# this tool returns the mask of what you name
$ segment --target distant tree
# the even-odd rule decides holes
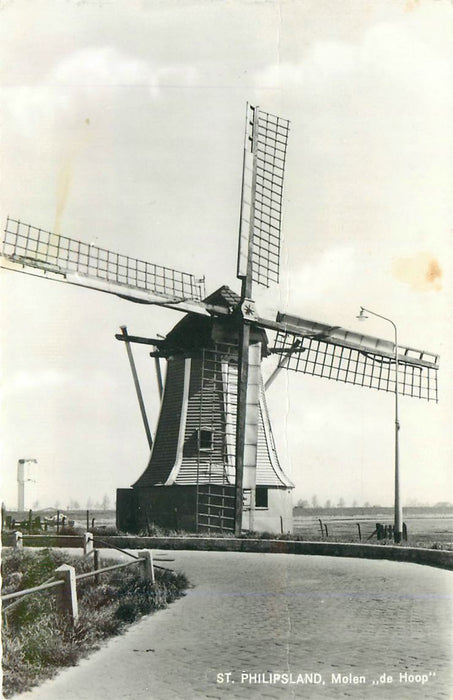
[[[331,505],[331,500],[329,499],[327,499],[325,503],[325,508],[329,508],[333,507]]]
[[[89,511],[92,507],[93,503],[91,498],[88,498],[86,503],[86,507]]]
[[[319,506],[319,504],[318,499],[316,494],[314,494],[311,499],[311,503],[313,508],[318,508]]]
[[[371,507],[369,502],[367,500],[364,504],[365,509],[366,508],[370,508]]]
[[[102,502],[102,507],[104,511],[108,509],[110,506],[110,501],[106,493],[104,496]]]
[[[352,505],[353,508],[356,508],[358,505],[357,501],[355,500],[353,500]]]
[[[73,499],[72,498],[67,506],[68,511],[69,510],[76,510],[80,509],[80,506],[78,501]]]
[[[343,497],[341,497],[338,502],[337,507],[343,508],[344,506],[345,508],[345,502]]]
[[[39,500],[38,500],[34,501],[34,502],[32,506],[33,510],[38,510],[39,508]]]
[[[297,502],[297,507],[305,508],[309,506],[309,502],[307,500],[303,499],[299,499]]]
[[[59,509],[60,505],[60,501],[58,500],[56,500],[54,504],[54,508],[57,509]]]

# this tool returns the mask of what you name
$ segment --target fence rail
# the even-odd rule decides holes
[[[57,580],[27,589],[22,590],[7,594],[1,596],[2,603],[6,601],[29,595],[44,590],[63,585],[63,580]]]
[[[93,571],[80,574],[76,576],[76,580],[81,580],[89,578],[106,572],[128,567],[139,563],[146,560],[140,557],[132,561],[110,566],[97,569]]]
[[[64,614],[68,615],[73,625],[77,624],[78,614],[77,581],[94,577],[97,583],[99,575],[139,564],[141,579],[155,585],[154,565],[152,553],[148,550],[140,551],[138,557],[123,551],[134,560],[105,567],[99,568],[98,550],[93,550],[93,538],[91,533],[85,533],[84,540],[85,555],[95,553],[94,570],[76,575],[74,566],[65,564],[55,569],[54,574],[55,579],[30,588],[8,593],[1,596],[2,603],[12,601],[50,589],[57,588],[57,608]],[[22,548],[22,533],[15,532],[15,544],[16,548]],[[14,604],[10,604],[2,610],[5,615],[8,610]]]

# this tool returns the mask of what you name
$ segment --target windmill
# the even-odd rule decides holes
[[[6,268],[113,294],[127,300],[174,309],[186,314],[165,337],[149,338],[129,335],[125,326],[117,337],[126,344],[151,452],[147,468],[130,489],[118,489],[117,519],[121,529],[138,530],[153,522],[193,530],[230,530],[239,534],[243,529],[276,531],[291,530],[291,482],[279,462],[272,433],[261,372],[262,360],[276,353],[279,365],[269,381],[282,369],[437,402],[437,355],[359,333],[279,312],[274,320],[260,317],[253,300],[253,284],[267,287],[280,281],[280,240],[284,171],[290,122],[247,104],[243,162],[237,276],[242,285],[239,294],[224,286],[206,297],[203,282],[192,275],[153,264],[54,234],[8,217],[2,254]],[[153,441],[131,352],[131,343],[152,345],[158,373],[161,403],[159,420]],[[164,387],[161,379],[160,360],[168,363]]]

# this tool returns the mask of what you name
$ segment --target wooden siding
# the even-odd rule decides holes
[[[219,355],[214,363],[208,353],[199,352],[192,357],[190,369],[190,379],[182,458],[179,469],[173,476],[175,485],[218,484],[234,484],[235,474],[234,464],[237,388],[237,366],[234,362],[223,360]],[[155,440],[148,467],[134,486],[145,487],[166,483],[176,464],[183,396],[185,361],[183,357],[169,358],[163,400]],[[293,488],[292,483],[281,468],[274,443],[261,375],[258,430],[256,485],[281,488]],[[211,449],[199,450],[198,431],[202,428],[212,431],[213,443]]]
[[[228,483],[225,468],[225,418],[223,404],[223,389],[220,368],[213,366],[211,362],[203,362],[203,357],[200,355],[192,359],[190,384],[182,464],[176,479],[176,484],[213,483]],[[211,430],[213,437],[212,449],[199,450],[198,439],[198,432],[200,428]]]
[[[237,366],[229,362],[227,373],[224,368],[221,385],[218,376],[214,379],[210,371],[203,377],[202,357],[192,359],[191,382],[187,415],[184,453],[181,467],[176,480],[177,484],[211,483],[234,483],[234,463],[237,385]],[[256,484],[260,486],[283,487],[293,487],[292,482],[287,478],[280,465],[275,447],[263,386],[261,386],[258,428],[257,463]],[[214,445],[211,451],[198,451],[197,432],[201,427],[213,430]],[[203,397],[201,397],[201,388],[203,380]]]
[[[292,482],[287,478],[280,465],[278,458],[272,433],[271,425],[266,402],[263,381],[260,375],[260,399],[258,429],[256,486],[293,487]],[[235,445],[236,407],[237,383],[237,366],[230,363],[227,382],[228,382],[227,400],[230,405],[228,411],[228,416],[231,427],[227,439],[229,456],[234,455]]]
[[[143,474],[134,485],[134,487],[147,487],[158,484],[164,484],[167,480],[175,463],[177,453],[179,430],[182,408],[185,363],[182,357],[168,359],[167,373],[164,392],[156,435],[148,466]]]

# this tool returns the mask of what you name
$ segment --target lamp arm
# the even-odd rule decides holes
[[[395,335],[395,345],[398,346],[398,334],[397,327],[393,320],[364,307],[361,307],[361,310],[384,320],[390,323],[393,327]]]

